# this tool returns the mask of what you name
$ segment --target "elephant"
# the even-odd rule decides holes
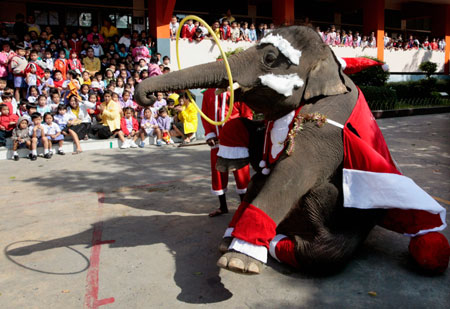
[[[236,169],[250,162],[257,173],[253,176],[243,201],[235,215],[219,247],[223,253],[217,263],[219,267],[238,272],[258,274],[266,260],[272,241],[284,234],[287,257],[277,259],[306,271],[333,271],[345,265],[375,225],[383,219],[388,210],[380,208],[366,209],[344,207],[343,177],[344,169],[344,155],[343,126],[348,120],[362,95],[354,83],[343,71],[341,62],[313,29],[303,26],[290,26],[277,29],[267,35],[256,45],[228,58],[234,80],[240,85],[235,91],[236,100],[244,102],[257,113],[263,113],[265,122],[241,121],[249,134],[249,156],[242,158],[218,158],[217,169],[223,171]],[[152,105],[155,100],[154,91],[171,91],[198,88],[226,88],[229,82],[223,62],[203,64],[142,81],[135,89],[135,100],[142,106]],[[300,109],[302,115],[325,115],[333,125],[327,124],[319,127],[314,121],[303,123],[301,129],[290,139],[295,146],[293,153],[281,151],[277,160],[270,165],[270,174],[261,161],[264,152],[265,136],[264,131],[268,123],[282,119]],[[254,243],[240,242],[251,229],[270,230],[270,236],[259,234]],[[349,126],[350,130],[357,136],[358,132]],[[241,232],[237,234],[238,225]]]

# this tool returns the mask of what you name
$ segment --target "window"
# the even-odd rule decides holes
[[[79,25],[82,27],[91,27],[92,23],[92,14],[90,13],[81,13],[79,19]]]
[[[69,26],[78,26],[78,14],[77,12],[69,11],[66,14],[66,25]]]
[[[55,11],[49,11],[49,23],[47,24],[52,25],[59,25],[59,13]]]
[[[35,10],[34,13],[35,18],[36,22],[36,24],[39,24],[44,25],[48,24],[48,15],[47,11],[41,11]]]

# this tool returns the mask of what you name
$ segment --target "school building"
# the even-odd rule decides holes
[[[366,34],[375,31],[377,39],[376,51],[358,51],[352,54],[360,55],[369,53],[386,62],[398,72],[413,72],[417,69],[418,63],[421,59],[436,61],[441,72],[449,75],[450,37],[450,0],[276,0],[233,0],[221,1],[199,0],[132,0],[128,1],[110,0],[4,0],[0,16],[0,22],[14,22],[15,14],[34,15],[38,24],[53,26],[55,30],[59,27],[77,28],[79,27],[88,28],[95,24],[100,25],[105,17],[110,17],[118,30],[141,30],[148,29],[150,35],[157,38],[159,51],[163,54],[168,54],[175,58],[169,37],[169,22],[172,15],[176,15],[181,18],[189,14],[198,15],[210,23],[223,16],[228,9],[237,20],[256,24],[273,22],[277,25],[299,24],[308,21],[314,25],[325,29],[332,24],[339,28],[351,30]],[[385,30],[392,36],[408,34],[440,38],[445,37],[446,41],[445,53],[418,51],[413,54],[403,50],[401,55],[397,53],[393,56],[383,48],[383,38]],[[339,53],[347,55],[349,51],[338,50]],[[405,54],[410,62],[405,61]]]

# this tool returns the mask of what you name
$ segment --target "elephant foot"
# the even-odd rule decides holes
[[[241,169],[242,168],[249,164],[249,158],[231,159],[227,159],[220,157],[217,158],[216,169],[220,172],[230,172]]]
[[[223,254],[229,251],[228,250],[228,249],[231,243],[233,238],[231,237],[223,237],[221,241],[218,248],[219,248],[219,251]]]
[[[255,259],[244,254],[237,252],[227,252],[218,260],[217,265],[222,268],[227,269],[231,271],[239,273],[256,274],[260,274],[262,267],[262,263]]]

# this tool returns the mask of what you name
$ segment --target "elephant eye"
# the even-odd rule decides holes
[[[268,52],[264,57],[264,63],[268,65],[272,65],[276,60],[277,59],[277,55],[273,52]]]

